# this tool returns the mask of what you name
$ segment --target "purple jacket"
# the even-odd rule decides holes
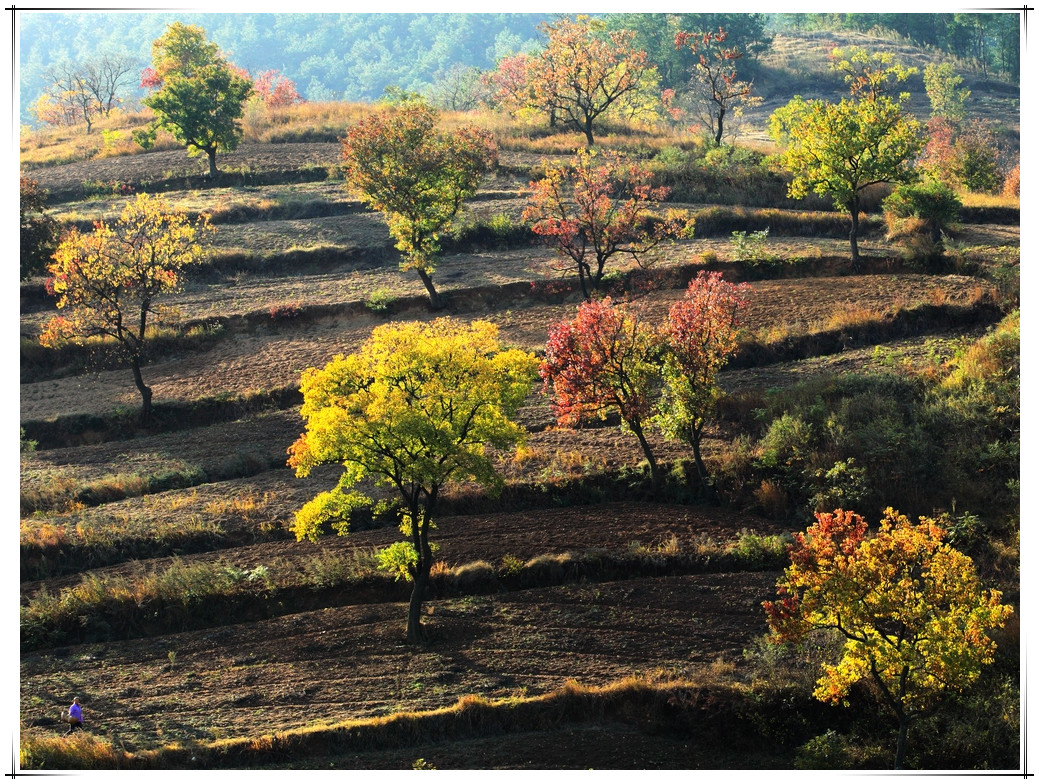
[[[82,709],[80,705],[74,703],[70,706],[69,710],[69,714],[71,718],[82,722],[83,717],[82,714]]]

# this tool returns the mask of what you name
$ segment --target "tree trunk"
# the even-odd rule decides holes
[[[216,180],[219,174],[217,169],[216,156],[217,151],[215,147],[213,147],[206,150],[208,156],[209,168],[209,178],[212,180]]]
[[[691,427],[689,431],[690,443],[692,447],[695,464],[703,493],[704,499],[713,500],[713,491],[709,482],[709,476],[704,462],[702,456],[700,447],[702,438],[703,428],[703,424],[699,427]]]
[[[894,770],[900,770],[903,766],[906,748],[906,741],[908,725],[908,717],[904,716],[899,716],[899,728],[894,765]]]
[[[443,306],[442,300],[433,283],[430,275],[423,268],[417,268],[417,272],[428,293],[430,305],[434,310],[440,310]]]
[[[715,147],[720,146],[723,134],[725,109],[720,107],[717,117],[717,129],[714,137]]]
[[[650,445],[644,434],[640,422],[637,420],[627,423],[637,438],[642,448],[650,467],[652,483],[655,488],[660,486],[660,481],[659,468],[656,462]]]
[[[415,577],[413,591],[410,599],[406,635],[408,643],[417,644],[423,642],[423,634],[421,624],[421,609],[427,586],[431,564],[428,558],[421,558]]]
[[[142,397],[142,408],[141,419],[142,423],[146,423],[150,418],[152,407],[152,389],[144,383],[140,367],[140,357],[134,356],[131,360],[133,374],[135,383]]]
[[[860,270],[860,261],[858,243],[859,215],[859,201],[857,195],[850,204],[851,226],[849,236],[851,248],[851,259],[853,268],[856,272]]]
[[[586,119],[584,126],[583,131],[586,137],[587,145],[589,149],[594,145],[594,141],[592,129],[592,119]]]

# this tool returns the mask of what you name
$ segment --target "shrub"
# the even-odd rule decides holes
[[[915,233],[911,230],[917,227],[928,235],[935,246],[940,248],[942,233],[946,231],[957,218],[962,204],[951,186],[936,180],[919,185],[900,185],[884,200],[883,205],[890,236],[896,237],[905,233],[908,225],[910,233]]]

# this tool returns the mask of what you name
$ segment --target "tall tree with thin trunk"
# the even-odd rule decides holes
[[[59,246],[49,267],[48,290],[58,298],[57,307],[68,315],[52,317],[41,335],[41,344],[53,347],[65,342],[82,343],[95,338],[115,339],[132,370],[134,381],[142,399],[142,421],[148,421],[152,407],[152,389],[143,381],[142,366],[146,363],[149,318],[169,320],[177,315],[174,309],[162,306],[158,300],[180,288],[182,268],[200,263],[206,252],[204,242],[209,231],[208,216],[202,215],[193,221],[172,209],[163,197],[139,194],[127,204],[117,220],[111,223],[99,220],[88,234],[73,228]]]
[[[401,270],[415,270],[427,291],[431,307],[442,308],[441,298],[432,280],[440,247],[439,236],[448,230],[467,198],[475,193],[483,176],[496,162],[497,148],[490,134],[472,126],[464,126],[452,131],[437,128],[439,112],[423,102],[408,100],[372,114],[352,127],[343,141],[343,159],[348,185],[371,208],[384,213],[390,233],[403,255]]]
[[[567,18],[543,25],[541,29],[548,37],[548,42],[540,52],[527,58],[527,81],[532,91],[533,106],[545,108],[558,120],[585,134],[588,147],[594,146],[594,129],[596,121],[624,96],[639,89],[644,83],[644,73],[652,67],[644,51],[634,45],[635,32],[628,30],[606,31],[604,23],[580,15],[574,20]]]

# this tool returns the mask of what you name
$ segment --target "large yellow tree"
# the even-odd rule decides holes
[[[815,630],[834,630],[845,638],[840,661],[825,664],[814,694],[819,700],[836,704],[845,700],[851,687],[862,680],[873,684],[882,701],[897,718],[898,735],[894,767],[901,768],[905,755],[907,731],[914,718],[935,707],[946,693],[964,690],[979,677],[982,667],[992,662],[996,645],[987,631],[1002,627],[1014,608],[1000,603],[1001,592],[981,588],[972,560],[945,542],[945,532],[935,521],[922,517],[917,525],[889,508],[876,534],[868,537],[866,520],[853,512],[816,513],[817,522],[796,537],[790,551],[791,563],[777,586],[781,599],[764,603],[773,642],[797,642]]]
[[[151,412],[152,389],[144,383],[141,368],[145,361],[149,322],[152,317],[169,318],[177,314],[173,308],[160,306],[158,299],[180,288],[182,268],[200,263],[206,254],[205,242],[210,230],[208,216],[203,215],[194,220],[172,209],[164,197],[140,194],[130,200],[115,222],[98,221],[88,234],[73,228],[60,244],[49,267],[48,290],[57,297],[57,307],[66,313],[50,319],[41,335],[41,344],[53,347],[65,342],[82,343],[94,338],[114,338],[131,366],[135,384],[142,397],[142,419],[147,420]]]
[[[480,321],[462,325],[444,317],[429,323],[397,323],[378,326],[358,351],[348,356],[338,355],[322,369],[310,368],[302,374],[304,433],[290,448],[289,464],[303,477],[319,464],[341,462],[344,470],[337,485],[308,502],[296,515],[294,529],[297,539],[316,539],[327,522],[342,536],[348,532],[351,511],[372,502],[354,488],[366,478],[394,490],[403,502],[401,528],[406,540],[385,550],[380,557],[387,568],[414,581],[407,622],[407,640],[418,643],[422,637],[420,614],[433,556],[430,534],[439,495],[449,480],[473,481],[495,492],[503,483],[487,446],[503,449],[522,441],[526,431],[511,419],[531,390],[536,376],[537,359],[525,351],[501,348],[495,324]]]

